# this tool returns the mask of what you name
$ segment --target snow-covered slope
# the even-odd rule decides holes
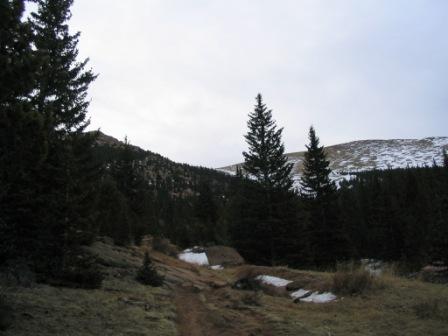
[[[443,156],[443,149],[448,150],[448,137],[429,137],[431,138],[416,139],[374,140],[367,140],[355,141],[326,147],[327,158],[329,159],[332,172],[332,179],[336,181],[350,178],[350,173],[376,169],[401,168],[423,166],[431,166],[434,159],[437,164],[442,164]],[[289,161],[294,164],[293,175],[294,180],[298,182],[300,178],[303,167],[303,162],[304,152],[297,152],[287,154]],[[218,169],[231,173],[235,173],[238,164],[225,167]]]

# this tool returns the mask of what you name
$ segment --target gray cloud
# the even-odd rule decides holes
[[[313,123],[324,144],[371,138],[411,138],[446,134],[448,73],[445,63],[448,58],[448,2],[441,0],[300,0],[295,1],[239,0],[144,0],[122,1],[76,0],[70,27],[81,31],[80,54],[91,59],[90,65],[101,75],[92,86],[90,115],[93,127],[119,138],[127,135],[132,143],[179,161],[216,167],[240,161],[248,112],[253,108],[255,94],[262,92],[279,125],[284,127],[284,139],[288,152],[304,149],[308,127]]]

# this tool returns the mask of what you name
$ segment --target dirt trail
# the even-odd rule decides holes
[[[176,295],[175,299],[178,315],[178,329],[180,333],[180,336],[199,336],[216,335],[214,334],[209,333],[210,329],[204,327],[207,323],[207,313],[197,294],[185,292],[186,291],[179,291]]]
[[[267,336],[274,335],[264,326],[263,316],[247,307],[229,304],[229,302],[222,299],[219,294],[221,290],[215,289],[211,289],[204,292],[195,293],[184,289],[176,291],[175,298],[175,303],[177,308],[178,320],[178,331],[181,336]]]
[[[181,336],[266,336],[273,335],[266,326],[259,306],[244,303],[246,297],[251,294],[231,288],[229,281],[221,272],[199,267],[161,256],[156,256],[155,260],[159,262],[171,284],[173,291],[177,314],[178,331]]]

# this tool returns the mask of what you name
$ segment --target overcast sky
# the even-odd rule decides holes
[[[181,162],[217,167],[241,161],[248,113],[253,109],[256,93],[261,92],[278,125],[284,128],[283,138],[288,152],[302,150],[307,140],[307,130],[313,123],[323,144],[328,145],[361,139],[415,138],[448,134],[448,0],[134,0],[75,0],[71,28],[82,32],[79,45],[81,57],[90,57],[90,65],[100,75],[90,90],[92,102],[90,108],[91,126],[120,139],[127,135],[131,143]]]

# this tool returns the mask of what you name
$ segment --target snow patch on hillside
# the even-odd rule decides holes
[[[337,299],[337,297],[333,294],[330,292],[325,292],[320,294],[317,292],[315,292],[311,294],[311,295],[301,299],[299,300],[303,302],[321,303],[325,303],[333,301]]]
[[[209,262],[207,256],[205,252],[193,252],[193,249],[186,249],[178,255],[178,258],[188,263],[204,266],[208,266]]]
[[[430,137],[422,139],[369,140],[365,140],[357,141],[326,147],[327,157],[330,162],[330,167],[332,171],[330,178],[339,186],[342,181],[346,180],[350,180],[355,177],[354,173],[376,169],[380,170],[413,167],[417,167],[432,166],[434,162],[438,165],[443,165],[443,149],[448,150],[448,137]],[[293,179],[295,187],[300,188],[300,182],[302,173],[303,165],[304,152],[286,154],[289,162],[293,164]],[[218,170],[234,175],[238,165],[227,166]]]

